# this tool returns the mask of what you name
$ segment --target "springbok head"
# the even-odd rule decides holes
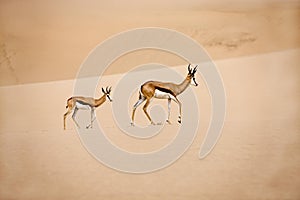
[[[112,102],[112,100],[110,96],[111,91],[111,87],[106,87],[105,91],[102,87],[102,92],[106,95],[110,102]]]
[[[190,65],[192,64],[189,64],[188,67],[188,76],[192,79],[194,84],[191,85],[198,86],[198,83],[196,81],[195,75],[197,71],[197,66],[199,65],[194,66],[196,67],[192,69]]]

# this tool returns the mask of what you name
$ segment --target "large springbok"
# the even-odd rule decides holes
[[[138,106],[145,101],[147,101],[146,102],[143,108],[144,112],[151,123],[153,125],[155,125],[147,111],[147,107],[148,107],[152,98],[164,99],[168,99],[168,116],[166,122],[170,124],[172,124],[171,123],[169,119],[170,115],[170,111],[171,101],[172,100],[177,103],[179,107],[179,112],[178,121],[180,124],[182,120],[181,115],[181,103],[178,99],[177,96],[183,92],[190,85],[192,80],[193,80],[195,86],[199,86],[198,85],[195,78],[195,74],[197,70],[197,65],[196,67],[192,69],[189,63],[188,68],[188,73],[186,77],[183,82],[179,84],[164,82],[153,81],[149,81],[141,85],[139,93],[139,100],[134,104],[132,114],[132,118],[131,125],[134,126],[134,120],[135,112]]]
[[[73,112],[72,117],[73,120],[78,128],[79,128],[79,124],[77,123],[75,118],[76,114],[79,109],[86,110],[90,110],[91,112],[91,123],[85,127],[87,128],[91,128],[93,127],[93,123],[95,119],[95,117],[94,110],[101,105],[106,101],[106,97],[108,98],[111,103],[112,101],[111,97],[110,99],[111,86],[110,88],[106,87],[105,91],[102,87],[102,92],[104,93],[99,99],[95,99],[91,97],[84,97],[78,96],[72,97],[67,100],[67,104],[66,108],[68,109],[66,113],[64,115],[64,131],[66,128],[66,117],[72,112]]]

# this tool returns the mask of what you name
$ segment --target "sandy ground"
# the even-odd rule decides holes
[[[198,152],[208,127],[211,111],[210,98],[203,80],[198,76],[200,87],[192,89],[199,100],[200,114],[201,118],[197,136],[188,151],[177,161],[169,167],[154,173],[135,175],[118,172],[99,163],[83,148],[71,119],[67,120],[67,131],[62,131],[62,115],[65,111],[65,100],[72,94],[73,80],[0,87],[1,104],[0,153],[1,184],[0,193],[1,199],[149,199],[300,199],[299,189],[300,149],[299,104],[299,77],[300,49],[296,49],[262,55],[223,60],[216,62],[223,77],[227,95],[227,114],[221,138],[210,155],[203,160],[198,160]],[[166,126],[160,134],[148,140],[137,140],[125,135],[117,128],[111,113],[111,104],[106,103],[97,110],[98,119],[110,139],[118,146],[132,152],[149,152],[161,147],[172,139],[179,125]],[[121,75],[104,76],[99,85],[109,84],[114,86]],[[146,119],[141,110],[137,112],[138,123],[145,123]],[[82,111],[77,117],[88,117],[90,113]],[[171,119],[175,121],[177,115],[173,112]]]
[[[187,1],[155,1],[140,3],[136,1],[106,3],[102,1],[52,1],[44,2],[32,0],[24,2],[1,0],[0,5],[0,182],[0,199],[164,199],[287,199],[295,200],[300,199],[300,182],[299,178],[300,166],[300,117],[299,113],[300,89],[300,44],[299,1],[241,1],[233,0],[204,2],[195,0]],[[202,160],[198,159],[199,148],[204,139],[209,123],[212,109],[208,91],[203,79],[198,75],[199,86],[193,90],[199,100],[200,124],[196,138],[186,153],[177,161],[169,167],[154,173],[138,175],[122,173],[111,169],[100,163],[89,154],[81,143],[71,119],[67,120],[67,130],[63,131],[62,116],[65,111],[66,99],[72,95],[74,79],[81,63],[95,46],[114,34],[130,29],[145,26],[157,26],[174,29],[186,34],[202,44],[216,62],[222,76],[227,96],[227,113],[221,138],[209,156]],[[166,126],[160,134],[148,140],[137,140],[124,134],[117,128],[111,112],[111,104],[106,103],[97,110],[97,118],[110,139],[118,146],[132,152],[148,152],[159,148],[171,141],[179,125]],[[123,73],[140,64],[151,62],[158,62],[170,66],[184,65],[183,61],[172,55],[156,51],[144,50],[121,57],[112,64],[99,84],[116,86]],[[137,122],[142,124],[147,122],[141,110],[137,110]],[[173,67],[185,76],[186,67]],[[77,117],[88,117],[89,113],[82,111]],[[160,104],[166,109],[166,102],[154,101]],[[176,115],[173,111],[171,120],[176,122]],[[136,95],[130,101],[130,105],[135,101]],[[172,105],[172,109],[176,111],[176,105]],[[183,102],[183,106],[189,102]]]

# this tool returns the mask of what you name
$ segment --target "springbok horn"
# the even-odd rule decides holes
[[[106,93],[108,93],[108,85],[106,88]]]
[[[191,65],[190,63],[188,66],[188,68],[189,74],[191,71],[190,65]]]
[[[105,92],[102,86],[102,92],[105,93]]]
[[[194,74],[197,70],[198,65],[197,64],[193,71]]]
[[[112,89],[111,85],[109,88],[109,92],[111,92],[111,87]]]

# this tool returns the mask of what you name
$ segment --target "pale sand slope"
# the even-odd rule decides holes
[[[172,29],[179,31],[194,39],[205,48],[214,60],[283,50],[300,47],[300,30],[299,21],[300,17],[299,0],[260,0],[255,1],[249,0],[245,1],[235,0],[213,1],[195,0],[183,1],[179,0],[157,1],[98,1],[64,0],[45,1],[29,0],[24,1],[10,0],[0,2],[0,85],[9,85],[58,80],[73,79],[76,75],[80,65],[95,46],[117,33],[135,28],[148,27],[160,27]],[[137,52],[124,58],[110,67],[106,74],[123,73],[136,65],[151,62],[157,62],[172,66],[184,64],[179,60],[160,52],[147,51]]]
[[[198,160],[198,152],[208,126],[210,114],[210,99],[203,80],[198,76],[200,86],[192,89],[198,97],[201,118],[197,137],[187,152],[174,164],[167,168],[154,173],[139,175],[120,173],[104,166],[94,159],[81,144],[71,120],[68,120],[68,131],[62,131],[62,115],[65,111],[65,101],[72,93],[73,81],[63,81],[15,86],[0,87],[1,104],[0,129],[0,199],[131,199],[279,199],[300,199],[300,182],[299,178],[300,166],[300,126],[299,121],[300,81],[299,77],[300,49],[291,50],[256,56],[224,60],[216,62],[222,75],[227,94],[227,114],[222,136],[211,154],[203,160]],[[118,146],[135,152],[150,151],[161,147],[174,137],[173,133],[180,127],[176,124],[165,127],[162,133],[150,140],[135,140],[121,133],[115,125],[111,112],[111,105],[107,103],[97,110],[97,115],[109,138]],[[105,76],[99,85],[115,84],[121,75]],[[139,123],[147,122],[140,109],[137,114]],[[88,116],[87,112],[81,112],[78,117]],[[176,113],[173,111],[172,120],[176,120]],[[189,102],[183,102],[183,107]]]

